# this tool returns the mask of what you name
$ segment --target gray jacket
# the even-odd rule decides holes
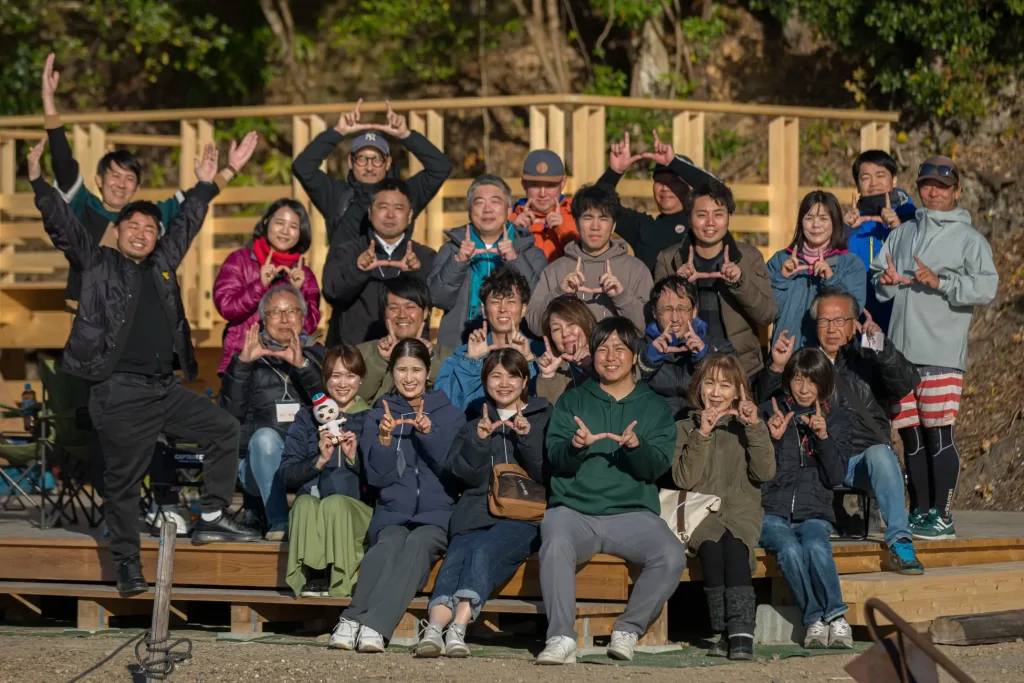
[[[437,342],[448,347],[456,348],[464,344],[470,328],[467,324],[469,314],[468,310],[472,280],[471,265],[469,261],[462,263],[453,260],[466,233],[464,225],[445,232],[446,240],[439,250],[427,279],[431,292],[433,305],[445,311],[438,329]],[[533,235],[529,229],[513,225],[515,237],[512,244],[518,256],[509,263],[527,279],[532,291],[536,286],[542,272],[548,263],[544,252],[536,246]]]
[[[960,208],[945,212],[919,208],[914,219],[894,229],[871,264],[871,279],[879,301],[894,300],[893,311],[887,335],[899,351],[911,362],[919,366],[937,366],[966,370],[968,337],[974,306],[988,304],[996,294],[998,278],[989,242],[971,226],[970,212]],[[940,287],[936,290],[919,284],[888,286],[878,283],[887,266],[886,255],[891,255],[896,271],[911,279],[917,267],[915,255],[939,277]]]

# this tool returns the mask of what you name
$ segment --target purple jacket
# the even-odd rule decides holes
[[[217,276],[213,290],[214,303],[219,313],[228,323],[223,343],[223,354],[218,369],[218,375],[224,372],[233,355],[241,351],[246,331],[254,324],[259,324],[258,307],[259,301],[269,288],[264,286],[260,277],[260,266],[251,247],[244,247],[231,253],[222,265]],[[311,269],[304,265],[305,279],[301,289],[307,305],[307,314],[302,329],[308,334],[316,330],[320,320],[319,298],[320,294],[316,277]]]

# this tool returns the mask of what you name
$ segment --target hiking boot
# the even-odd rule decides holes
[[[300,592],[300,597],[320,597],[328,595],[329,585],[327,578],[323,577],[309,579]]]
[[[445,653],[444,643],[442,639],[442,626],[421,620],[420,624],[422,629],[420,638],[414,649],[414,654],[418,657],[431,658],[440,656]]]
[[[753,648],[753,637],[745,634],[739,634],[729,637],[728,652],[728,658],[735,661],[738,660],[748,661],[754,659]]]
[[[276,524],[270,527],[264,538],[268,541],[273,542],[282,542],[286,540],[288,527],[287,523],[279,523],[281,524]]]
[[[193,529],[192,544],[197,545],[220,542],[249,542],[259,540],[258,532],[241,526],[233,521],[226,513],[222,512],[216,520],[206,521],[200,516]]]
[[[611,658],[626,661],[632,661],[634,655],[634,651],[638,638],[636,633],[624,631],[612,631],[611,638],[605,653]]]
[[[951,540],[956,538],[955,529],[952,517],[945,519],[933,508],[928,511],[927,515],[919,526],[911,527],[913,537],[918,539],[927,540]]]
[[[360,625],[356,622],[342,616],[332,632],[328,642],[328,647],[334,649],[351,650],[355,649],[355,643],[357,635],[360,629]]]
[[[924,567],[918,559],[916,555],[912,541],[905,539],[897,539],[889,549],[889,557],[891,568],[900,574],[909,575],[920,575],[924,573]]]
[[[384,652],[385,646],[383,638],[381,634],[373,629],[362,625],[359,631],[358,640],[356,648],[359,653],[380,653]]]
[[[807,627],[803,643],[804,649],[825,649],[828,647],[829,627],[820,619]]]
[[[718,640],[713,642],[710,648],[706,652],[706,656],[711,657],[728,657],[730,650],[730,642],[726,634],[723,633],[719,635]]]
[[[572,638],[565,636],[555,636],[546,640],[545,649],[537,656],[536,663],[539,665],[561,665],[576,662],[576,641]]]
[[[464,658],[470,656],[470,651],[464,639],[465,635],[465,626],[453,624],[447,629],[445,636],[445,655],[450,658]]]
[[[844,617],[840,616],[828,623],[828,649],[851,649],[853,645],[852,630],[850,626]]]
[[[141,567],[141,563],[138,557],[133,557],[120,562],[117,567],[117,575],[118,575],[116,587],[121,597],[128,597],[142,593],[147,591],[149,587],[142,573]]]

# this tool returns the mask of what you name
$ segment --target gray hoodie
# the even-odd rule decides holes
[[[599,287],[600,278],[606,271],[606,262],[610,262],[613,275],[618,278],[623,286],[623,291],[613,298],[604,293],[577,293],[578,297],[585,302],[598,321],[611,315],[620,315],[630,319],[640,332],[645,328],[644,307],[648,299],[653,283],[651,272],[641,260],[629,254],[626,243],[619,239],[612,239],[607,250],[598,256],[591,256],[583,251],[579,241],[573,241],[565,247],[564,255],[551,263],[545,268],[531,298],[526,315],[526,321],[531,331],[538,336],[542,334],[541,324],[544,312],[551,300],[566,293],[561,290],[561,283],[565,276],[577,268],[577,259],[582,259],[582,269],[587,287]]]
[[[898,350],[911,362],[920,366],[937,366],[966,370],[968,337],[974,306],[988,304],[996,294],[998,279],[989,242],[972,227],[969,211],[959,208],[946,212],[919,208],[915,218],[893,230],[870,266],[870,275],[879,301],[894,301],[888,335]],[[940,285],[936,290],[920,284],[887,286],[878,283],[887,266],[886,255],[891,255],[897,273],[911,279],[918,268],[915,255],[938,276]]]

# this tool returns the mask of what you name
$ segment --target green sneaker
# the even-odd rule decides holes
[[[911,526],[912,534],[914,538],[925,540],[951,540],[956,538],[955,529],[952,517],[947,520],[942,517],[936,509],[930,509],[927,514],[922,523],[918,525]]]
[[[919,509],[914,509],[910,514],[908,518],[908,525],[911,531],[914,531],[916,527],[923,526],[927,515],[922,514]]]

